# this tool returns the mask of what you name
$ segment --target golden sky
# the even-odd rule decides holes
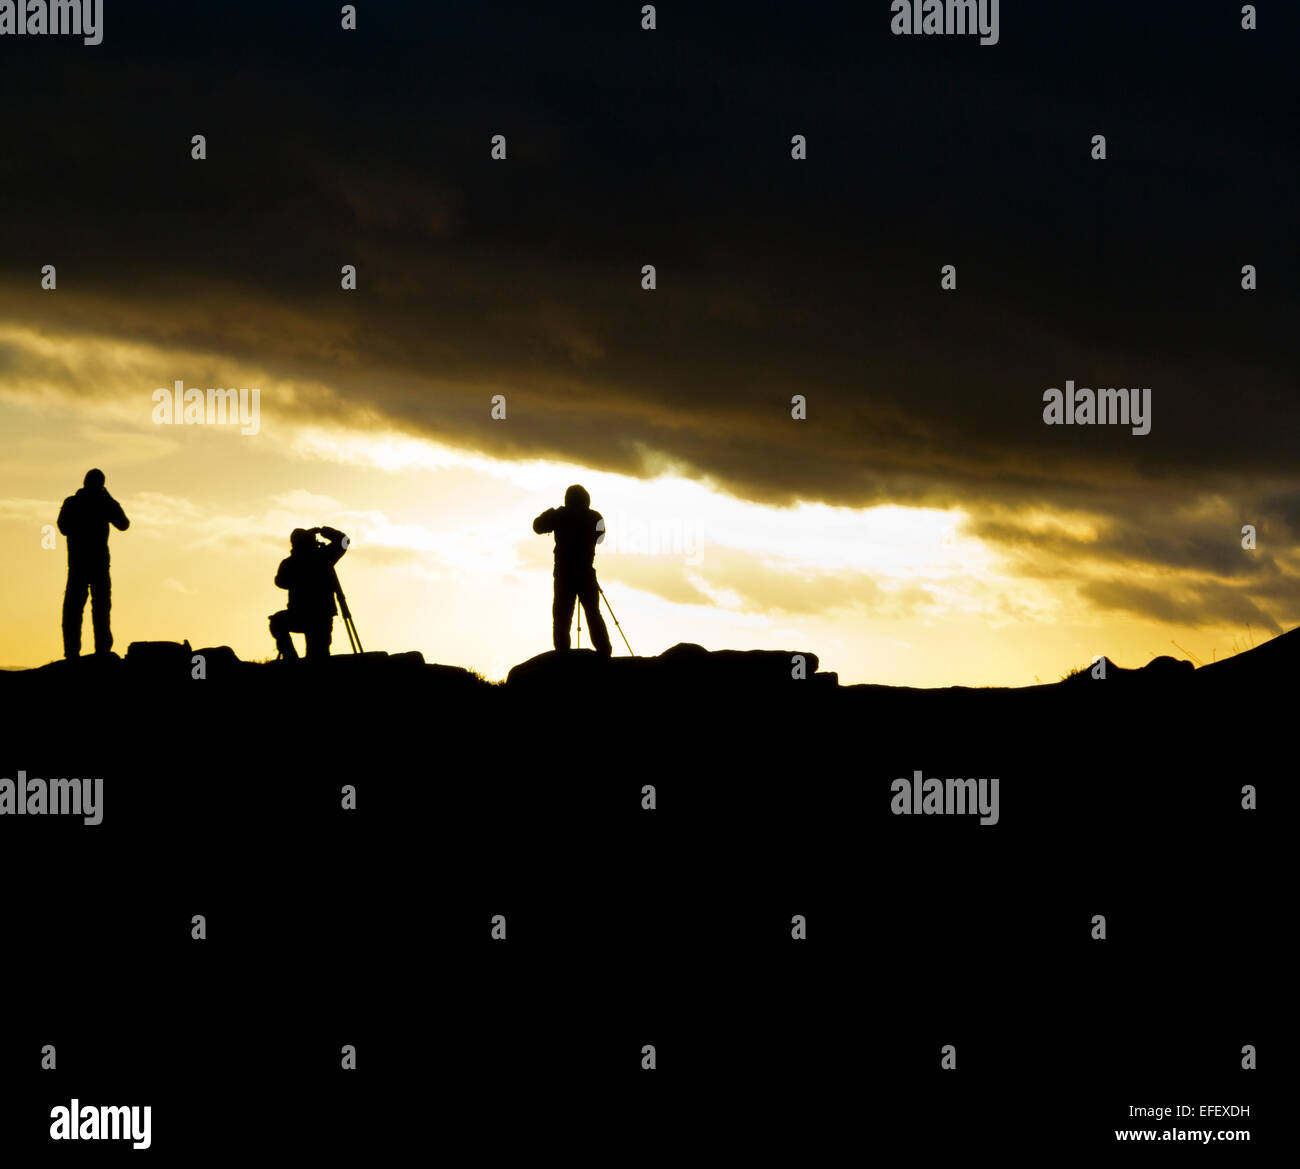
[[[552,460],[510,457],[444,444],[376,422],[296,420],[301,388],[253,375],[260,384],[260,432],[245,436],[237,426],[155,424],[153,390],[173,382],[158,370],[209,368],[204,355],[91,335],[61,337],[10,324],[0,330],[5,352],[32,356],[32,371],[0,378],[0,535],[8,554],[1,589],[0,665],[30,667],[58,657],[65,551],[43,547],[45,531],[90,466],[100,466],[131,520],[129,532],[111,534],[115,635],[120,653],[133,640],[189,640],[193,646],[228,644],[250,661],[272,655],[265,619],[285,601],[271,581],[293,527],[329,524],[352,537],[339,572],[366,649],[421,650],[428,660],[470,667],[493,679],[549,645],[551,540],[531,533],[532,516],[558,503],[571,481],[586,485],[609,530],[596,558],[600,578],[635,651],[648,656],[684,640],[715,648],[811,650],[844,681],[916,686],[1028,684],[1051,680],[1103,653],[1128,666],[1174,650],[1171,638],[1207,661],[1246,646],[1250,632],[1228,621],[1195,626],[1115,613],[1088,600],[1085,585],[1112,578],[1113,551],[1090,564],[1074,551],[1096,539],[1099,519],[1062,510],[985,508],[976,517],[959,507],[775,505],[747,501],[697,476],[638,477]],[[1163,565],[1128,577],[1128,586],[1170,590],[1180,586]],[[1221,525],[1230,540],[1235,515],[1202,499],[1200,522]],[[979,526],[1015,524],[1017,545],[980,537]],[[56,356],[65,382],[38,361]],[[78,384],[94,384],[93,395],[70,392]],[[1059,541],[1071,546],[1068,572]],[[347,642],[336,625],[335,652]]]
[[[6,207],[0,221],[0,665],[35,665],[57,657],[65,553],[41,538],[89,467],[101,467],[133,526],[112,536],[115,638],[227,644],[251,660],[271,653],[266,617],[285,603],[271,582],[293,526],[336,525],[353,538],[339,571],[367,649],[411,650],[494,677],[550,645],[550,546],[530,521],[580,481],[609,525],[596,565],[634,650],[650,655],[677,643],[811,651],[846,681],[925,686],[1048,683],[1104,654],[1129,667],[1180,649],[1209,662],[1300,621],[1300,405],[1294,356],[1295,295],[1278,260],[1294,237],[1286,42],[1262,35],[1215,40],[1212,74],[1133,39],[1105,46],[1145,79],[1141,95],[1100,106],[1087,53],[1043,58],[1078,35],[1066,11],[1037,13],[1038,32],[972,52],[894,37],[868,12],[791,20],[755,5],[742,22],[707,5],[651,34],[607,4],[579,23],[532,5],[503,23],[439,6],[374,12],[364,34],[272,8],[253,34],[237,21],[218,27],[173,4],[166,18],[126,13],[95,49],[6,37],[0,83],[16,96],[0,160]],[[187,387],[258,387],[260,432],[155,424],[153,393],[180,380]],[[1150,388],[1151,428],[1043,425],[1043,392],[1067,384]],[[1089,154],[1100,121],[1112,145],[1104,164]],[[793,395],[806,397],[807,420],[791,419]]]

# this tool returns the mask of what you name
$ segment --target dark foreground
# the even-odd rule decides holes
[[[266,1143],[311,1152],[423,1153],[466,1138],[490,1155],[497,1139],[596,1161],[613,1130],[664,1156],[727,1150],[729,1130],[820,1164],[904,1137],[922,1149],[1007,1147],[1059,1163],[1065,1151],[1110,1152],[1116,1129],[1251,1129],[1245,1160],[1285,1123],[1274,1103],[1280,1071],[1280,811],[1293,780],[1289,711],[1299,632],[1196,672],[1171,662],[1023,690],[842,688],[806,654],[807,678],[792,678],[792,654],[713,654],[682,646],[657,659],[598,661],[589,652],[533,659],[500,686],[411,655],[252,665],[206,650],[201,681],[186,650],[0,674],[4,778],[102,777],[102,823],[67,815],[0,815],[1,937],[7,1003],[0,1056],[7,1148],[49,1154],[47,1111],[60,1102],[153,1105],[153,1148],[167,1156],[201,1133],[226,1156]],[[996,824],[975,815],[894,814],[893,781],[921,777],[998,778]],[[1129,1108],[1183,1105],[1194,1114],[1158,1122],[1132,1118]],[[1200,1117],[1195,1109],[1250,1104],[1246,1118]],[[708,1126],[698,1147],[679,1135],[687,1117]],[[57,1071],[40,1071],[42,1045],[57,1047]],[[1257,1046],[1259,1070],[1242,1070],[1245,1044]],[[341,1070],[342,1045],[355,1045],[357,1070]],[[956,1047],[956,1070],[940,1069],[943,1046]],[[207,939],[191,938],[193,915],[206,917]],[[806,917],[807,940],[791,938],[793,916]],[[490,937],[496,914],[506,917],[506,941]],[[643,1045],[655,1045],[656,1069],[642,1069]],[[1108,938],[1090,937],[1100,913]]]

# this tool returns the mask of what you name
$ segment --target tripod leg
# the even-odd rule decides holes
[[[608,600],[603,591],[598,585],[601,599],[603,599],[618,630],[628,650],[629,656],[635,656],[631,650],[629,643]]]
[[[335,572],[334,577],[334,591],[338,604],[339,613],[347,633],[351,650],[355,655],[363,652],[351,613]]]

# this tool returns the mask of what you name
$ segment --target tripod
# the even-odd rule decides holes
[[[351,649],[354,654],[360,654],[364,652],[344,594],[338,579],[336,570],[332,568],[333,583],[334,591],[338,601],[341,616],[348,636]]]
[[[607,597],[604,593],[603,588],[597,583],[599,595],[603,599],[618,630],[628,650],[630,656],[635,656]],[[577,620],[577,648],[581,650],[581,636],[582,626],[581,622],[582,612],[582,607],[580,599],[575,605]]]
[[[630,656],[635,656],[625,635],[608,599],[604,593],[603,588],[598,584],[597,586],[601,597],[604,601],[616,626],[628,650]]]

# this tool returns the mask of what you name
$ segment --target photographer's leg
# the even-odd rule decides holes
[[[109,565],[96,566],[90,582],[92,622],[95,650],[96,655],[106,655],[111,651],[113,643],[111,628],[111,583]]]
[[[274,639],[280,657],[288,659],[295,659],[299,656],[294,645],[288,628],[289,620],[289,612],[285,610],[272,615],[269,619],[270,631]]]
[[[579,599],[587,616],[593,648],[603,657],[611,657],[612,649],[606,625],[599,608],[599,592],[594,572],[583,584],[579,593]]]
[[[567,650],[571,648],[570,628],[572,621],[575,602],[577,598],[577,590],[569,581],[557,575],[554,579],[553,622],[553,642],[555,650]]]
[[[330,656],[332,637],[332,618],[324,622],[315,624],[305,631],[306,647],[306,656],[308,660],[319,660]]]
[[[84,609],[90,585],[87,575],[77,569],[69,567],[62,616],[62,627],[65,657],[71,659],[77,659],[80,655],[83,617]]]

